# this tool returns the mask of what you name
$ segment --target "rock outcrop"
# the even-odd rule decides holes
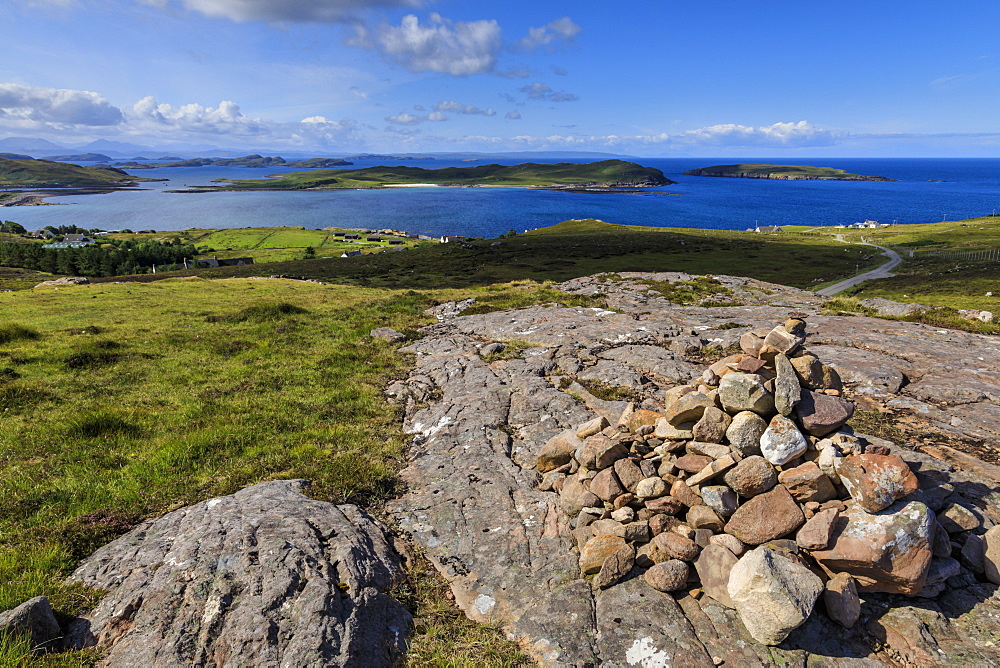
[[[401,662],[411,615],[386,592],[404,577],[400,559],[374,520],[355,506],[319,502],[301,494],[305,481],[291,480],[262,483],[228,496],[208,500],[145,523],[91,555],[70,578],[108,592],[94,611],[72,623],[67,637],[69,647],[100,646],[105,666],[201,665],[227,666],[392,665]]]
[[[743,306],[703,308],[674,306],[638,281],[689,281],[690,276],[676,273],[578,279],[559,286],[568,293],[604,294],[608,309],[567,308],[558,305],[443,319],[407,349],[417,354],[417,366],[409,381],[394,384],[389,393],[406,404],[406,428],[414,437],[410,466],[402,473],[409,491],[389,508],[450,582],[458,604],[474,619],[498,622],[543,665],[768,664],[787,661],[845,665],[864,660],[890,666],[917,657],[962,657],[962,662],[1000,662],[984,619],[1000,616],[992,585],[948,556],[1000,521],[997,496],[998,470],[944,443],[972,448],[977,434],[1000,435],[1000,420],[958,421],[958,414],[992,415],[992,393],[1000,391],[999,345],[991,338],[903,322],[818,315],[818,299],[812,294],[744,279],[716,277]],[[855,581],[839,582],[827,597],[838,608],[834,622],[821,605],[777,647],[765,648],[748,633],[737,612],[697,587],[699,555],[709,545],[744,551],[742,540],[713,532],[733,521],[719,486],[744,485],[760,496],[779,484],[774,466],[751,447],[757,423],[741,412],[722,430],[716,415],[697,429],[706,442],[690,442],[708,407],[696,397],[669,409],[664,391],[679,385],[717,384],[725,361],[707,368],[692,356],[692,338],[705,347],[734,350],[744,336],[761,357],[788,354],[803,390],[836,397],[843,377],[843,393],[866,409],[911,407],[912,423],[941,436],[921,447],[937,456],[896,448],[880,439],[839,436],[835,424],[849,416],[825,406],[806,440],[816,466],[791,475],[798,494],[826,494],[813,475],[817,469],[844,494],[835,458],[863,454],[900,455],[921,483],[912,500],[934,512],[959,501],[977,508],[979,524],[937,544],[921,594],[940,593],[915,605],[866,590],[858,624],[844,630],[855,612]],[[687,447],[687,456],[710,458],[713,470],[670,471],[643,457],[624,467],[612,436],[617,429],[654,451],[673,441]],[[549,440],[568,431],[585,442],[601,433],[610,441],[578,447],[571,458],[607,456],[597,488],[575,474],[564,443],[542,478],[533,468]],[[581,573],[577,547],[603,535],[604,551],[589,550],[595,574],[612,558],[616,583],[601,589]],[[826,537],[829,550],[839,542],[842,505],[802,536],[811,551]],[[801,331],[766,339],[775,321],[784,321],[791,311],[808,319],[811,356],[800,351]],[[513,340],[531,343],[520,358],[486,362],[478,352],[486,345]],[[779,558],[796,563],[798,521],[785,537],[764,546]],[[635,405],[599,396],[597,380],[636,396]],[[803,413],[787,382],[783,384],[783,407],[798,421]],[[805,508],[804,522],[825,510],[820,501],[790,498],[792,505]],[[711,557],[701,561],[704,574],[724,573],[731,561]],[[773,478],[741,467],[752,457],[771,468]],[[637,546],[631,574],[623,572],[629,545]],[[710,440],[730,441],[735,452],[724,456]],[[760,366],[733,362],[742,374],[761,374]],[[961,362],[975,352],[979,371]],[[967,381],[979,394],[959,389]],[[801,453],[787,461],[801,467]],[[605,420],[608,427],[583,428]],[[966,403],[948,401],[961,393]]]

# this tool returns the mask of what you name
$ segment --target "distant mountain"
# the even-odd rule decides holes
[[[11,160],[30,160],[35,159],[31,156],[27,155],[12,153],[0,153],[0,158]]]
[[[148,169],[164,167],[237,166],[253,168],[259,168],[276,166],[306,168],[328,168],[338,166],[350,165],[353,163],[337,158],[315,158],[293,161],[287,161],[280,156],[266,157],[256,154],[233,158],[195,158],[164,163],[156,163],[150,162],[140,163],[135,161],[117,162],[116,166],[128,169]]]
[[[51,156],[47,156],[48,160],[67,162],[109,162],[114,159],[104,154],[96,153],[86,153],[82,154],[62,155]]]
[[[99,152],[119,158],[137,154],[151,149],[147,146],[133,144],[103,139],[99,139],[77,147],[80,150],[84,152]]]
[[[47,155],[67,152],[67,147],[55,144],[44,139],[25,137],[9,137],[0,140],[0,151],[6,151],[29,154],[30,155]]]

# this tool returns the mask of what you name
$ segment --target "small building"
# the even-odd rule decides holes
[[[68,243],[87,244],[94,243],[92,239],[90,239],[81,233],[72,233],[64,235],[63,242]]]
[[[447,235],[440,237],[440,243],[464,242],[466,238],[464,235]]]
[[[195,261],[196,266],[201,267],[213,268],[229,266],[240,266],[254,264],[254,261],[252,257],[221,259],[215,257],[210,258],[200,258]]]
[[[41,229],[35,230],[29,235],[33,238],[42,239],[51,239],[54,235],[50,230],[43,228]]]
[[[360,235],[354,234],[345,234],[344,237],[346,239],[351,239],[360,240]]]
[[[394,239],[393,239],[388,241],[388,245],[395,246],[401,245],[404,243],[402,240]]]
[[[780,233],[784,230],[779,226],[759,226],[754,229],[755,232],[760,233]]]
[[[368,236],[367,238],[366,236],[366,240],[372,242],[381,242],[382,238],[378,236]]]
[[[346,233],[344,232],[334,232],[333,235],[335,237],[344,237]]]
[[[343,253],[340,257],[344,258],[349,257],[354,257],[361,256],[363,252],[359,251],[345,251],[347,252]]]

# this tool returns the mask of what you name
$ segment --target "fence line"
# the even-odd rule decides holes
[[[919,253],[922,255],[933,255],[945,259],[958,259],[974,261],[1000,261],[1000,248],[966,251],[926,251]]]

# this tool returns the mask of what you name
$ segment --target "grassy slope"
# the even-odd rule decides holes
[[[731,177],[778,176],[790,179],[841,179],[872,178],[846,172],[840,169],[802,165],[737,164],[731,165],[721,165],[686,171],[686,175]]]
[[[134,182],[138,179],[114,168],[82,167],[76,165],[45,160],[10,160],[0,158],[0,187],[98,186],[126,185]]]
[[[206,276],[300,275],[318,279],[372,286],[403,288],[438,288],[486,285],[524,279],[557,281],[602,272],[637,271],[687,271],[700,274],[733,274],[807,287],[818,279],[831,280],[853,274],[856,263],[864,268],[877,266],[881,259],[869,249],[849,246],[819,235],[775,235],[764,238],[754,233],[613,225],[597,221],[567,221],[555,226],[503,240],[503,245],[493,247],[491,241],[475,241],[470,249],[458,244],[431,244],[402,253],[382,254],[361,258],[344,258],[294,261],[258,266],[237,267],[181,272]],[[134,280],[153,280],[151,276]]]
[[[404,463],[399,410],[387,405],[382,390],[391,379],[404,376],[411,361],[394,346],[367,336],[375,326],[391,326],[407,333],[434,320],[421,312],[441,300],[477,297],[481,309],[516,307],[555,299],[592,306],[594,299],[570,299],[536,286],[495,286],[479,290],[421,292],[321,285],[283,280],[186,280],[153,283],[90,285],[0,294],[0,404],[4,418],[0,438],[0,611],[37,595],[48,595],[61,615],[76,613],[94,604],[94,593],[60,584],[77,561],[143,519],[263,480],[302,477],[314,480],[313,495],[326,500],[358,502],[377,512],[380,501],[395,490],[395,473]],[[414,638],[416,656],[447,656],[458,665],[513,665],[521,659],[499,634],[469,623],[445,605],[440,584],[427,574],[415,576],[402,593],[421,617],[432,619]],[[0,640],[0,665],[20,665],[11,655]]]
[[[388,184],[414,184],[419,183],[465,185],[528,186],[577,185],[638,182],[647,179],[661,185],[673,183],[658,170],[619,160],[608,160],[592,163],[569,163],[547,164],[527,163],[511,166],[491,164],[472,167],[453,167],[438,169],[398,166],[340,170],[323,170],[291,173],[275,178],[241,180],[212,189],[295,189],[318,188],[324,189],[377,187]]]

